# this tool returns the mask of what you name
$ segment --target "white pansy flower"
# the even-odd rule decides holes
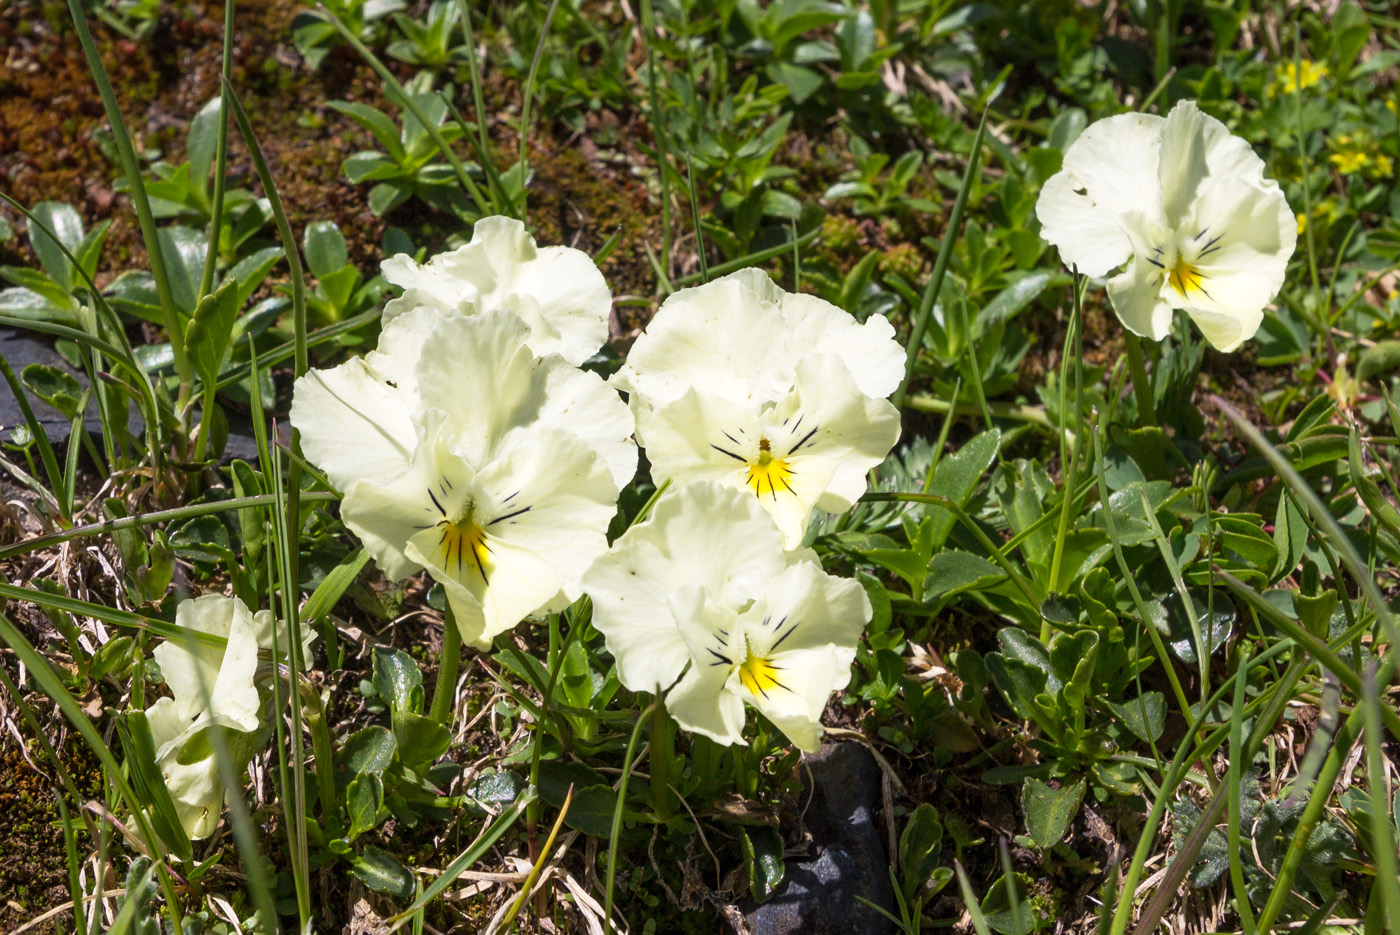
[[[439,313],[473,315],[505,308],[520,317],[529,327],[528,344],[538,357],[557,353],[572,364],[581,365],[607,341],[611,298],[608,286],[590,256],[576,249],[559,246],[538,248],[520,220],[497,216],[479,219],[474,226],[472,240],[459,249],[435,256],[424,265],[403,254],[384,260],[381,268],[387,281],[404,289],[403,295],[388,302],[383,313],[385,322],[416,308],[431,308]]]
[[[162,697],[145,711],[156,750],[156,760],[186,833],[196,839],[207,837],[218,824],[226,795],[213,754],[186,764],[179,762],[180,752],[198,734],[214,723],[233,731],[254,732],[260,727],[260,698],[253,679],[258,664],[259,634],[271,635],[273,623],[270,611],[251,612],[241,600],[213,594],[179,603],[175,623],[189,630],[227,638],[227,647],[216,647],[193,641],[166,641],[152,652],[174,697]]]
[[[1185,310],[1215,348],[1233,350],[1257,332],[1265,307],[1279,291],[1298,236],[1295,217],[1276,181],[1264,178],[1264,164],[1244,139],[1231,135],[1223,123],[1201,112],[1193,102],[1180,102],[1166,118],[1142,114],[1119,115],[1092,123],[1065,153],[1063,169],[1045,183],[1036,207],[1044,238],[1058,248],[1065,263],[1094,278],[1128,265],[1107,281],[1108,294],[1123,325],[1134,333],[1157,341],[1168,335],[1174,310]]]
[[[883,397],[899,386],[905,359],[888,322],[876,315],[861,325],[840,309],[812,296],[786,294],[759,270],[745,270],[703,286],[677,292],[665,302],[612,382],[629,392],[640,441],[646,446],[654,477],[682,483],[709,479],[751,491],[782,529],[786,548],[800,545],[813,507],[833,512],[849,509],[866,489],[865,473],[882,461],[899,437],[899,412]]]
[[[305,452],[345,493],[341,515],[390,578],[398,579],[425,569],[444,587],[465,642],[485,650],[493,638],[531,614],[557,611],[578,597],[580,573],[606,549],[606,529],[615,511],[618,492],[634,475],[637,457],[629,409],[598,376],[575,369],[557,355],[539,358],[526,346],[527,326],[504,309],[471,317],[438,315],[420,308],[393,320],[386,328],[379,352],[328,371],[312,371],[296,383],[292,413]]]
[[[585,590],[593,601],[593,621],[617,661],[619,680],[632,691],[660,692],[669,688],[667,708],[680,726],[724,744],[741,743],[745,703],[757,708],[799,748],[814,751],[821,742],[820,716],[831,693],[847,686],[857,641],[873,611],[861,585],[825,574],[811,551],[783,552],[779,534],[752,496],[721,484],[700,482],[671,490],[658,501],[650,518],[626,532],[585,575]]]

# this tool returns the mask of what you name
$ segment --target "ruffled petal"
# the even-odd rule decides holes
[[[417,440],[410,412],[401,396],[358,358],[330,370],[311,370],[296,381],[290,419],[300,433],[302,449],[308,459],[326,472],[332,483],[343,491],[359,480],[380,484],[403,474]]]
[[[1232,135],[1223,122],[1201,111],[1193,101],[1180,101],[1172,110],[1161,126],[1162,142],[1160,168],[1163,213],[1169,226],[1174,226],[1190,212],[1209,180],[1232,179],[1256,185],[1264,184],[1264,163],[1243,138]]]
[[[1222,351],[1232,350],[1255,334],[1262,320],[1263,311],[1282,287],[1288,263],[1296,247],[1296,221],[1281,190],[1275,185],[1258,186],[1234,179],[1221,179],[1208,182],[1187,223],[1200,231],[1192,245],[1196,251],[1184,254],[1198,274],[1198,287],[1187,291],[1181,303],[1212,344]]]
[[[849,371],[861,393],[875,399],[888,397],[897,389],[904,376],[906,353],[896,340],[893,326],[882,316],[872,316],[860,324],[849,313],[815,296],[799,293],[783,295],[782,312],[789,328],[789,346],[805,355],[812,353],[837,356]]]
[[[1041,225],[1041,237],[1058,249],[1064,263],[1090,277],[1101,277],[1124,264],[1132,254],[1132,240],[1124,227],[1128,222],[1124,215],[1110,208],[1096,205],[1077,180],[1069,173],[1059,172],[1044,183],[1035,210]]]
[[[1161,270],[1140,258],[1135,258],[1124,272],[1108,280],[1107,291],[1120,322],[1132,333],[1160,342],[1170,331],[1173,309],[1163,298],[1164,276]]]

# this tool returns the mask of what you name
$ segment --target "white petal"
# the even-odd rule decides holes
[[[1042,226],[1041,236],[1058,249],[1065,264],[1090,277],[1101,277],[1125,263],[1132,254],[1132,241],[1125,228],[1128,221],[1123,214],[1108,206],[1098,206],[1072,175],[1063,171],[1051,177],[1042,188],[1034,211]]]
[[[671,689],[666,698],[667,709],[679,726],[707,737],[717,743],[727,745],[741,743],[745,714],[741,697],[725,688],[730,674],[729,667],[721,665],[713,666],[696,662],[691,665],[679,682]]]
[[[761,599],[742,616],[754,650],[758,655],[820,648],[832,645],[853,649],[871,618],[872,609],[864,588],[857,581],[826,574],[817,563],[800,562],[787,569],[769,585]],[[845,687],[844,677],[836,688]]]
[[[444,515],[437,505],[441,503],[443,485],[451,489],[474,476],[474,472],[457,458],[444,458],[441,466],[437,458],[438,439],[435,434],[416,448],[411,465],[393,480],[382,484],[358,483],[350,487],[341,503],[341,519],[361,540],[384,574],[392,580],[399,580],[420,570],[423,566],[405,553],[407,543],[418,533],[435,525]],[[442,468],[450,470],[452,475],[444,477]]]
[[[530,328],[529,344],[538,357],[557,352],[575,366],[587,360],[607,339],[611,297],[604,278],[587,255],[569,247],[550,247],[539,250],[521,222],[505,217],[486,217],[475,223],[472,241],[453,252],[440,254],[421,267],[403,254],[383,264],[385,278],[406,290],[402,296],[385,305],[386,319],[426,306],[445,314],[476,314],[505,309],[522,318]]]
[[[579,594],[579,579],[586,568],[607,549],[606,529],[616,509],[616,489],[606,465],[596,453],[570,434],[543,427],[530,434],[529,444],[499,453],[470,480],[480,515],[475,518],[484,531],[488,560],[483,564],[463,560],[460,548],[455,563],[440,553],[441,529],[429,528],[413,533],[404,553],[445,584],[463,637],[478,648],[488,648],[492,638],[534,613],[559,610]],[[453,483],[454,495],[462,484]]]
[[[176,624],[192,631],[225,637],[228,644],[222,649],[193,640],[164,642],[153,653],[170,688],[179,717],[187,722],[208,712],[246,731],[258,728],[259,697],[253,680],[257,665],[257,644],[251,612],[240,600],[213,594],[179,603],[176,615]]]
[[[791,363],[800,350],[790,347],[789,327],[778,306],[783,294],[758,270],[744,270],[703,285],[677,291],[668,297],[629,352],[625,366],[611,380],[618,388],[658,404],[678,398],[690,386],[701,387],[739,403],[760,405],[777,397],[790,386]]]
[[[404,473],[417,438],[408,409],[400,395],[380,379],[362,360],[355,359],[330,370],[312,370],[296,381],[291,412],[292,423],[300,432],[302,449],[308,459],[326,472],[333,484],[345,491],[358,479],[380,484]]]
[[[1157,219],[1160,215],[1161,190],[1158,175],[1163,118],[1146,114],[1130,113],[1099,120],[1087,127],[1065,153],[1062,170],[1074,179],[1097,208],[1122,213],[1134,211],[1149,219]]]
[[[1160,342],[1170,331],[1173,309],[1163,298],[1164,278],[1161,270],[1139,258],[1135,258],[1124,272],[1108,280],[1107,291],[1120,322],[1132,333]]]
[[[738,674],[731,676],[727,687],[759,710],[800,749],[810,752],[819,748],[822,733],[821,714],[838,680],[849,678],[849,668],[854,656],[854,648],[847,652],[832,645],[823,648],[784,652],[774,656],[771,661],[781,683],[757,695],[744,687]]]
[[[1161,127],[1162,143],[1160,166],[1163,211],[1168,224],[1174,226],[1204,194],[1202,189],[1209,179],[1231,178],[1257,185],[1264,183],[1264,164],[1244,139],[1232,135],[1222,122],[1202,112],[1193,101],[1181,101],[1172,110]]]
[[[287,660],[289,645],[288,627],[285,620],[277,620],[271,611],[263,610],[253,614],[252,621],[257,643],[260,649],[272,652],[273,648],[274,622],[276,633],[276,647],[283,661]],[[310,660],[311,648],[318,636],[317,632],[309,627],[301,626],[302,642],[302,660]]]
[[[784,294],[781,310],[790,330],[787,346],[806,354],[810,353],[835,355],[845,364],[862,393],[873,398],[886,398],[897,389],[903,377],[907,354],[896,340],[893,326],[881,316],[872,316],[862,324],[836,306],[810,294]]]
[[[420,405],[443,412],[454,436],[454,447],[473,464],[479,464],[512,428],[533,424],[543,403],[545,376],[537,359],[525,343],[527,331],[520,319],[507,311],[498,310],[475,316],[453,316],[441,318],[434,324],[415,369]]]
[[[180,764],[175,753],[158,763],[182,826],[191,839],[202,839],[213,833],[220,818],[225,799],[225,790],[219,777],[217,759],[211,756],[189,764]]]
[[[1210,342],[1222,351],[1230,351],[1254,335],[1262,321],[1263,311],[1282,287],[1288,262],[1296,246],[1296,221],[1281,191],[1273,184],[1262,187],[1231,179],[1208,181],[1188,223],[1201,231],[1199,241],[1206,244],[1219,237],[1194,263],[1202,278],[1201,289],[1188,292],[1183,305]]]
[[[615,486],[619,490],[631,482],[637,473],[638,449],[632,438],[635,428],[632,413],[617,391],[595,372],[546,363],[544,397],[538,415],[538,424],[543,427],[553,427],[573,434],[604,458],[612,474]]]

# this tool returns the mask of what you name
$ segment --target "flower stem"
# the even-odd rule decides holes
[[[437,680],[430,707],[430,719],[450,729],[452,716],[455,712],[454,700],[461,653],[461,637],[449,604],[444,620],[443,645]]]
[[[674,757],[673,734],[668,713],[666,709],[664,696],[658,696],[651,710],[650,734],[648,752],[648,761],[653,809],[661,820],[669,820],[675,808],[674,794],[670,786]]]
[[[1134,394],[1137,404],[1140,424],[1145,427],[1157,427],[1158,423],[1152,386],[1148,378],[1140,341],[1137,335],[1124,330],[1125,346],[1134,388]]]

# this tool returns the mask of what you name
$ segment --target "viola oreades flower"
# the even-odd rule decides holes
[[[760,508],[757,499],[731,486],[702,481],[670,491],[658,501],[650,518],[627,531],[585,575],[585,590],[593,600],[593,620],[616,659],[620,681],[632,691],[668,692],[667,708],[680,726],[723,744],[741,743],[745,702],[759,710],[799,748],[811,751],[820,746],[822,712],[831,693],[846,687],[858,639],[873,611],[860,584],[824,573],[812,551],[783,552],[778,531]]]
[[[813,296],[786,293],[761,271],[749,269],[670,296],[633,347],[613,383],[629,393],[640,443],[646,447],[654,477],[683,484],[708,479],[748,491],[778,523],[787,549],[800,545],[813,507],[832,512],[847,510],[866,490],[866,472],[882,461],[899,437],[899,412],[885,398],[900,384],[905,358],[889,322],[875,315],[862,324],[838,308]]]
[[[443,314],[475,315],[503,308],[520,317],[529,327],[528,344],[538,357],[556,353],[572,364],[581,365],[607,341],[611,298],[608,286],[590,256],[576,249],[559,246],[538,248],[520,220],[497,216],[479,219],[474,225],[472,241],[455,251],[440,254],[421,265],[403,253],[382,262],[384,279],[406,291],[385,305],[385,322],[416,308],[432,308]]]
[[[145,711],[156,750],[157,763],[186,833],[195,840],[209,836],[217,826],[225,800],[225,790],[219,778],[217,759],[211,754],[182,764],[180,754],[196,735],[214,723],[233,731],[254,732],[260,727],[260,698],[253,679],[258,663],[259,635],[264,636],[264,648],[270,648],[273,615],[268,611],[253,612],[240,600],[213,594],[179,603],[175,622],[188,630],[227,638],[224,649],[192,640],[163,642],[153,653],[173,697],[162,697]]]
[[[579,575],[607,548],[606,533],[620,491],[637,469],[631,416],[618,394],[596,375],[577,370],[556,354],[538,358],[526,344],[528,326],[511,312],[498,310],[467,317],[418,308],[387,323],[377,352],[326,371],[312,371],[296,382],[291,416],[306,454],[344,492],[341,516],[390,578],[399,579],[424,569],[443,586],[464,641],[480,650],[488,648],[493,637],[533,614],[557,611],[579,596]]]
[[[1244,139],[1231,135],[1223,123],[1201,112],[1193,102],[1181,102],[1165,118],[1143,114],[1125,114],[1094,122],[1066,151],[1062,170],[1046,181],[1036,207],[1044,238],[1058,248],[1065,263],[1094,278],[1124,267],[1107,281],[1108,295],[1123,325],[1135,334],[1159,341],[1168,334],[1174,310],[1185,310],[1210,343],[1222,351],[1233,350],[1256,333],[1266,308],[1280,288],[1297,239],[1297,221],[1276,181],[1264,178],[1264,164]]]

